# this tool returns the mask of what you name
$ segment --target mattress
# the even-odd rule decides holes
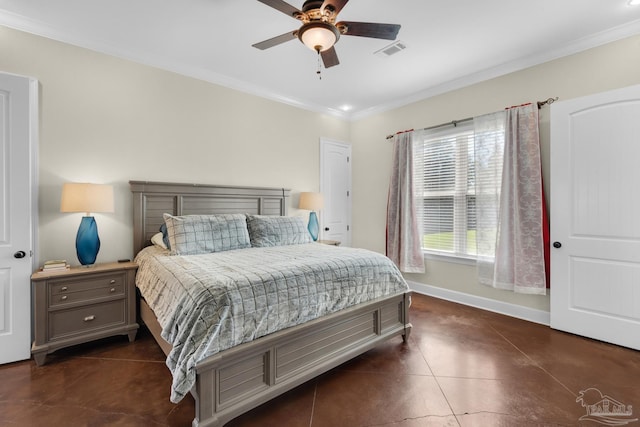
[[[258,248],[254,247],[207,254],[181,256],[169,255],[169,251],[156,246],[146,247],[135,257],[139,267],[136,279],[136,285],[162,326],[162,337],[173,346],[166,363],[173,375],[171,401],[177,403],[189,392],[195,383],[195,367],[198,362],[221,351],[266,335],[367,301],[408,291],[408,286],[396,266],[386,256],[367,250],[308,243],[304,244]]]

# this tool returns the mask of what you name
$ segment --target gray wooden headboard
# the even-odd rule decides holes
[[[241,187],[138,181],[130,181],[130,187],[133,194],[133,213],[134,219],[133,236],[133,243],[134,255],[150,243],[151,237],[157,232],[164,221],[162,216],[165,212],[175,215],[230,213],[242,213],[266,215],[286,215],[290,190],[282,188]]]

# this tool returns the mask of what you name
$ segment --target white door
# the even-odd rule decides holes
[[[342,246],[351,246],[351,145],[321,137],[320,145],[321,149],[320,157],[321,163],[320,191],[324,197],[324,206],[320,214],[320,238],[324,240],[335,240],[340,241]]]
[[[554,246],[551,255],[551,327],[569,332],[640,350],[640,85],[552,104],[551,110],[551,238]]]
[[[32,159],[34,155],[37,126],[37,82],[28,78],[0,73],[0,233],[0,363],[6,363],[30,358],[31,324],[31,308],[30,275],[33,270],[33,256],[34,238],[32,226],[32,211],[35,207],[34,190],[35,176]]]

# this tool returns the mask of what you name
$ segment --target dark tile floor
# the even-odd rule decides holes
[[[414,327],[408,345],[396,338],[363,355],[228,423],[229,427],[252,426],[384,426],[407,427],[430,426],[595,426],[604,424],[582,419],[588,414],[582,403],[605,395],[632,407],[632,416],[616,417],[616,422],[640,418],[640,352],[614,346],[555,331],[547,327],[415,294],[410,316]],[[190,395],[177,405],[169,403],[170,375],[163,361],[163,355],[146,329],[141,329],[137,340],[130,344],[125,337],[115,337],[59,351],[49,356],[46,365],[37,368],[32,360],[0,366],[0,426],[189,426],[193,417],[194,403]],[[576,401],[581,391],[585,391],[583,400]],[[628,425],[640,425],[637,420]]]

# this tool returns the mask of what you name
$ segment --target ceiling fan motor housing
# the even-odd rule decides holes
[[[302,9],[303,12],[307,13],[312,10],[317,9],[319,10],[324,2],[323,0],[308,0],[304,2]]]
[[[324,1],[318,0],[307,0],[303,5],[301,12],[294,13],[293,17],[305,23],[314,22],[320,22],[318,21],[334,24],[336,16],[335,10],[331,4],[327,4],[323,7]]]

